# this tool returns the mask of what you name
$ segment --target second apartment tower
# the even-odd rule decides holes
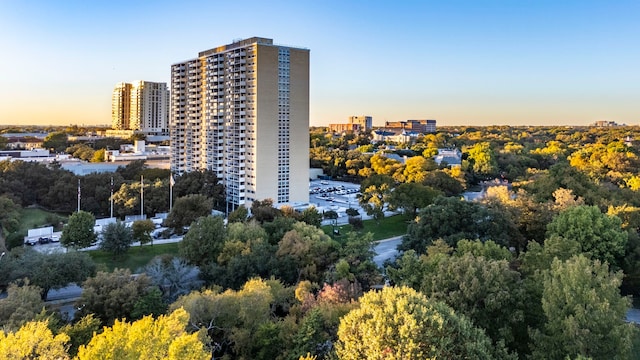
[[[254,37],[200,52],[197,58],[172,65],[171,70],[171,114],[170,118],[171,170],[177,174],[204,169],[213,170],[225,186],[227,200],[232,207],[269,198],[278,204],[308,201],[309,125],[309,50],[275,45],[271,39]]]

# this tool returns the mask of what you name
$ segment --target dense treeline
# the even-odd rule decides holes
[[[65,326],[55,314],[41,311],[44,280],[28,273],[9,287],[8,298],[1,300],[0,355],[11,354],[41,344],[58,357],[99,358],[108,352],[136,358],[144,354],[169,358],[288,359],[312,358],[367,359],[477,358],[482,359],[632,359],[639,330],[624,321],[631,300],[624,295],[638,293],[640,277],[640,212],[638,151],[633,140],[640,134],[640,128],[567,128],[459,127],[421,137],[413,144],[371,143],[366,135],[337,136],[312,128],[310,161],[332,176],[361,183],[360,205],[377,220],[390,210],[402,210],[410,220],[399,258],[385,265],[384,274],[390,285],[377,292],[370,290],[383,282],[382,274],[374,263],[370,236],[355,232],[333,239],[318,228],[322,216],[312,209],[301,215],[287,208],[276,210],[270,200],[254,202],[250,213],[242,206],[229,215],[228,223],[207,214],[221,188],[204,186],[206,173],[190,175],[196,183],[174,187],[182,199],[168,220],[176,230],[188,228],[177,253],[158,258],[134,276],[122,269],[109,273],[88,269],[76,319]],[[432,157],[442,147],[458,147],[463,153],[460,167],[435,164]],[[26,258],[14,249],[0,266],[18,277],[16,262]],[[459,197],[463,191],[477,190],[478,201],[464,201]],[[122,179],[134,179],[139,173],[132,171]],[[31,333],[38,334],[38,342],[27,341]],[[405,158],[403,162],[392,158],[390,152]]]

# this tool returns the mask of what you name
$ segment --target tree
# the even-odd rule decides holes
[[[132,323],[124,321],[116,321],[113,326],[105,328],[101,334],[95,335],[87,345],[80,346],[78,353],[78,360],[91,359],[137,359],[141,358],[177,360],[182,359],[211,359],[211,354],[205,350],[205,345],[200,341],[198,333],[189,334],[186,330],[189,320],[189,314],[182,309],[177,309],[169,315],[162,315],[155,320],[151,315]]]
[[[628,237],[628,233],[621,228],[621,220],[617,217],[604,214],[595,206],[575,206],[567,209],[554,218],[547,228],[547,238],[555,236],[563,239],[576,241],[580,246],[581,251],[587,254],[591,258],[606,262],[619,268],[619,262],[624,254],[626,244]]]
[[[192,226],[179,244],[179,254],[191,264],[199,266],[211,261],[215,261],[222,250],[224,245],[226,231],[223,218],[218,216],[208,216],[199,218]]]
[[[464,188],[460,181],[453,177],[449,173],[442,171],[438,170],[436,171],[432,171],[427,174],[423,184],[432,188],[443,192],[445,196],[456,196],[461,194],[464,190]]]
[[[350,217],[352,217],[359,216],[360,214],[358,210],[354,208],[349,208],[346,210],[346,214]]]
[[[532,332],[533,344],[533,359],[562,359],[583,356],[595,359],[623,359],[629,357],[631,348],[631,337],[634,331],[633,326],[624,321],[627,309],[630,305],[629,299],[621,296],[619,292],[622,276],[621,272],[611,274],[607,265],[597,260],[590,260],[581,254],[564,262],[557,259],[552,262],[551,270],[544,276],[544,287],[542,297],[542,306],[546,322],[542,328]]]
[[[8,250],[5,241],[4,232],[13,232],[17,230],[19,226],[20,210],[19,205],[15,204],[11,199],[5,196],[0,196],[0,252],[4,252]]]
[[[318,210],[314,207],[316,206],[312,206],[307,208],[300,214],[299,220],[306,223],[314,226],[319,227],[321,226],[322,218],[322,214],[320,214]]]
[[[481,142],[474,145],[474,146],[467,150],[468,158],[473,172],[484,177],[496,176],[498,170],[496,157],[489,142]]]
[[[101,328],[100,320],[94,317],[92,313],[88,315],[84,316],[78,321],[74,323],[67,324],[60,328],[59,333],[68,335],[70,340],[69,355],[76,357],[79,346],[88,344],[91,339],[92,339],[93,335],[99,332]]]
[[[192,290],[196,289],[202,286],[202,282],[199,278],[200,272],[198,268],[187,264],[185,260],[177,257],[156,257],[144,268],[144,272],[148,275],[153,283],[161,290],[163,299],[168,303],[175,301],[180,296],[188,294]]]
[[[131,314],[136,304],[150,289],[151,281],[146,274],[141,274],[134,277],[128,269],[116,269],[111,273],[99,271],[95,277],[88,278],[83,284],[83,291],[75,306],[81,309],[75,314],[78,318],[92,313],[102,321],[102,324],[112,324],[114,320],[122,318],[131,318]]]
[[[12,331],[19,329],[24,324],[35,319],[38,314],[44,309],[44,302],[41,297],[41,288],[31,285],[27,282],[24,286],[19,286],[15,283],[10,285],[7,290],[7,297],[0,300],[0,328]]]
[[[219,209],[224,208],[225,198],[224,188],[222,184],[220,184],[215,172],[210,170],[202,170],[198,171],[193,171],[183,174],[176,179],[174,187],[174,194],[178,197],[182,197],[193,194],[200,194],[210,199],[214,207]]]
[[[139,241],[141,246],[147,243],[151,243],[153,246],[153,238],[150,233],[155,229],[155,224],[151,220],[147,219],[143,220],[134,221],[132,225],[132,233],[134,241]]]
[[[60,238],[60,242],[63,246],[78,249],[88,247],[95,243],[97,237],[94,231],[95,219],[93,215],[84,211],[77,211],[69,217],[68,223],[64,228]]]
[[[366,212],[370,216],[377,220],[384,218],[384,210],[389,201],[394,183],[393,179],[389,176],[385,175],[374,175],[362,181],[360,192],[358,196],[359,202],[362,207]]]
[[[260,346],[256,340],[257,333],[265,324],[269,323],[272,315],[271,307],[275,300],[272,289],[266,281],[259,279],[253,279],[246,282],[239,291],[229,290],[222,292],[212,290],[194,291],[185,296],[181,297],[171,305],[170,310],[184,308],[189,314],[189,327],[193,330],[206,330],[212,342],[213,354],[216,358],[226,355],[231,358],[253,359]]]
[[[133,241],[133,234],[132,229],[122,222],[118,221],[117,222],[106,225],[102,233],[102,239],[99,245],[101,250],[112,253],[114,258],[127,252]]]
[[[125,167],[120,166],[116,171],[119,175],[121,175],[124,180],[132,181],[136,181],[140,180],[142,173],[147,167],[146,160],[135,160],[128,163]]]
[[[6,333],[0,329],[0,358],[5,359],[45,359],[68,360],[70,358],[66,351],[67,344],[70,337],[63,333],[54,336],[48,325],[48,321],[36,321],[27,323],[15,332]]]
[[[404,183],[397,186],[393,191],[389,199],[389,205],[390,209],[403,209],[405,213],[412,219],[416,217],[417,210],[425,207],[433,203],[434,199],[442,193],[430,187],[417,183]]]
[[[425,296],[408,287],[385,287],[379,292],[370,291],[360,298],[360,306],[350,312],[341,319],[338,331],[338,340],[336,347],[338,358],[343,360],[358,359],[412,359],[441,358],[445,359],[466,358],[480,359],[509,358],[504,348],[499,346],[494,349],[489,338],[464,317],[459,316],[450,308],[442,303],[427,299]]]
[[[491,339],[496,343],[502,341],[512,350],[518,349],[522,353],[526,352],[528,339],[527,332],[527,327],[524,321],[523,303],[524,297],[519,273],[511,269],[508,260],[493,260],[480,256],[476,256],[471,253],[466,253],[460,256],[450,256],[437,263],[433,271],[423,271],[423,277],[419,291],[430,298],[443,302],[450,306],[459,314],[465,315],[477,326],[483,328]]]
[[[211,201],[203,195],[186,195],[188,196],[181,197],[177,199],[171,211],[165,220],[165,225],[178,231],[182,231],[185,226],[188,226],[199,218],[211,215],[212,205]]]
[[[339,244],[333,240],[320,229],[316,227],[302,222],[297,222],[292,230],[286,233],[278,244],[278,249],[275,255],[284,260],[289,259],[293,261],[298,271],[298,280],[309,280],[317,282],[321,280],[323,274],[328,268],[332,264],[337,260]]]
[[[6,263],[8,269],[5,273],[6,281],[15,281],[19,282],[26,278],[28,278],[32,284],[41,288],[41,296],[43,300],[46,300],[49,290],[65,287],[70,283],[79,283],[95,273],[96,269],[95,263],[87,253],[83,252],[67,252],[69,253],[56,252],[45,254],[29,248],[21,248],[12,250],[2,261]]]
[[[280,215],[280,211],[273,206],[273,199],[265,199],[263,200],[256,200],[252,202],[251,206],[251,210],[252,218],[260,223],[271,222]]]
[[[43,147],[47,149],[53,149],[54,153],[59,153],[63,152],[66,148],[68,144],[68,135],[64,132],[55,132],[48,134],[45,138],[43,142]]]
[[[439,197],[430,205],[420,211],[416,220],[409,225],[407,233],[401,246],[404,250],[413,249],[422,254],[428,246],[434,241],[441,238],[446,241],[448,245],[454,246],[460,239],[479,239],[483,241],[492,240],[501,245],[508,246],[511,235],[515,230],[504,213],[491,210],[478,203],[465,201],[455,198]]]
[[[244,205],[240,205],[233,211],[228,215],[228,222],[230,223],[239,222],[243,222],[247,221],[248,217],[248,210]]]

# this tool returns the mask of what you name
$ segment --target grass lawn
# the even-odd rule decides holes
[[[151,259],[158,255],[169,254],[174,255],[178,253],[178,243],[170,243],[166,244],[161,244],[138,246],[131,247],[127,253],[114,260],[112,254],[100,250],[90,251],[88,252],[98,266],[99,270],[104,270],[113,271],[114,268],[127,268],[134,272],[135,272],[140,268],[148,264]],[[100,268],[104,265],[104,269]]]
[[[406,234],[408,225],[408,218],[404,215],[396,215],[394,216],[386,217],[378,222],[372,219],[363,221],[364,225],[363,233],[372,232],[374,241],[385,239]],[[350,224],[338,226],[341,236],[342,236],[353,230]],[[331,236],[332,229],[332,225],[322,226],[323,231],[327,234]]]
[[[52,220],[52,216],[56,216],[60,217],[59,215],[43,210],[35,208],[22,208],[21,211],[20,223],[20,227],[18,231],[23,232],[26,234],[28,230],[44,226],[45,225],[49,226]]]

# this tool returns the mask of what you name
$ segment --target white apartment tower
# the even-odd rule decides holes
[[[197,58],[172,65],[171,72],[171,114],[170,118],[171,170],[178,174],[203,169],[213,170],[225,186],[228,204],[235,206],[269,198],[278,203],[308,202],[309,132],[309,49],[273,45],[273,39],[254,37],[200,52]]]
[[[112,99],[112,128],[116,130],[133,130],[148,134],[160,135],[164,135],[168,134],[170,98],[166,83],[143,81],[136,81],[132,83],[118,83],[114,89]]]

